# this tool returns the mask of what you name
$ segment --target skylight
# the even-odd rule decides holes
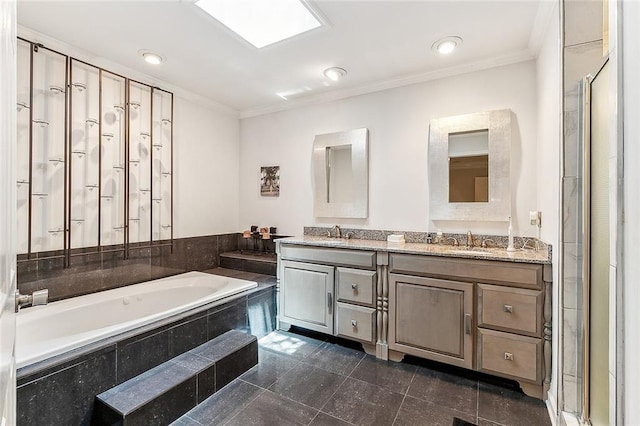
[[[261,48],[303,33],[310,30],[322,26],[320,22],[300,0],[199,0],[195,4],[217,20],[256,47]]]

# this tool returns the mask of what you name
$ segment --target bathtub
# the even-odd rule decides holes
[[[20,368],[80,347],[189,310],[208,303],[257,287],[257,283],[249,281],[204,273],[194,271],[170,277],[73,298],[25,309],[19,312],[16,319],[16,367]]]

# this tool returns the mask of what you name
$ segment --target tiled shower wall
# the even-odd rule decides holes
[[[564,70],[563,83],[564,91],[563,194],[562,198],[563,212],[563,251],[562,260],[563,304],[562,308],[563,326],[562,361],[563,367],[562,383],[563,395],[562,410],[578,414],[582,411],[583,363],[582,347],[583,343],[583,291],[582,270],[583,264],[582,207],[582,157],[584,152],[582,133],[583,120],[581,108],[583,101],[581,94],[581,80],[590,73],[595,73],[603,63],[602,15],[603,7],[602,2],[564,1],[564,41],[563,52]]]
[[[226,234],[174,239],[173,250],[168,246],[145,248],[131,248],[127,260],[123,251],[107,252],[83,255],[77,250],[72,251],[70,267],[64,268],[64,258],[41,259],[50,256],[63,254],[59,252],[38,253],[39,258],[27,260],[25,255],[18,255],[18,289],[25,295],[44,288],[49,289],[49,300],[53,301],[142,282],[190,271],[201,271],[214,268],[219,265],[219,253],[237,250],[239,246],[241,233]]]

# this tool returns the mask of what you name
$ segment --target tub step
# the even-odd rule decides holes
[[[235,251],[220,254],[220,266],[224,268],[275,276],[277,268],[277,257],[275,253],[262,253],[258,252],[254,253],[245,251]]]
[[[96,396],[93,424],[102,425],[166,425],[178,418],[253,366],[257,364],[257,337],[234,330],[231,330],[201,345]]]

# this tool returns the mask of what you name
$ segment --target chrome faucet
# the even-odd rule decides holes
[[[453,241],[453,246],[458,246],[459,244],[458,240],[456,238],[452,237],[446,237],[442,239],[444,240],[444,242],[451,240]]]
[[[336,239],[337,238],[341,238],[341,230],[339,225],[334,225],[333,229],[335,234]]]
[[[20,308],[31,305],[31,306],[44,305],[48,304],[48,289],[42,289],[44,290],[35,291],[30,295],[21,295],[17,289],[15,295],[15,313],[19,312]]]
[[[493,239],[489,238],[484,238],[481,243],[481,247],[484,248],[488,248],[488,244],[486,243],[490,242],[494,244],[495,246],[495,241]]]
[[[473,237],[471,232],[470,229],[467,233],[466,246],[466,248],[472,248],[474,244],[473,241]]]
[[[522,245],[521,249],[524,250],[528,247],[529,247],[530,243],[533,244],[533,247],[531,247],[533,250],[538,251],[539,249],[539,244],[537,240],[529,238],[530,239],[525,239]]]

